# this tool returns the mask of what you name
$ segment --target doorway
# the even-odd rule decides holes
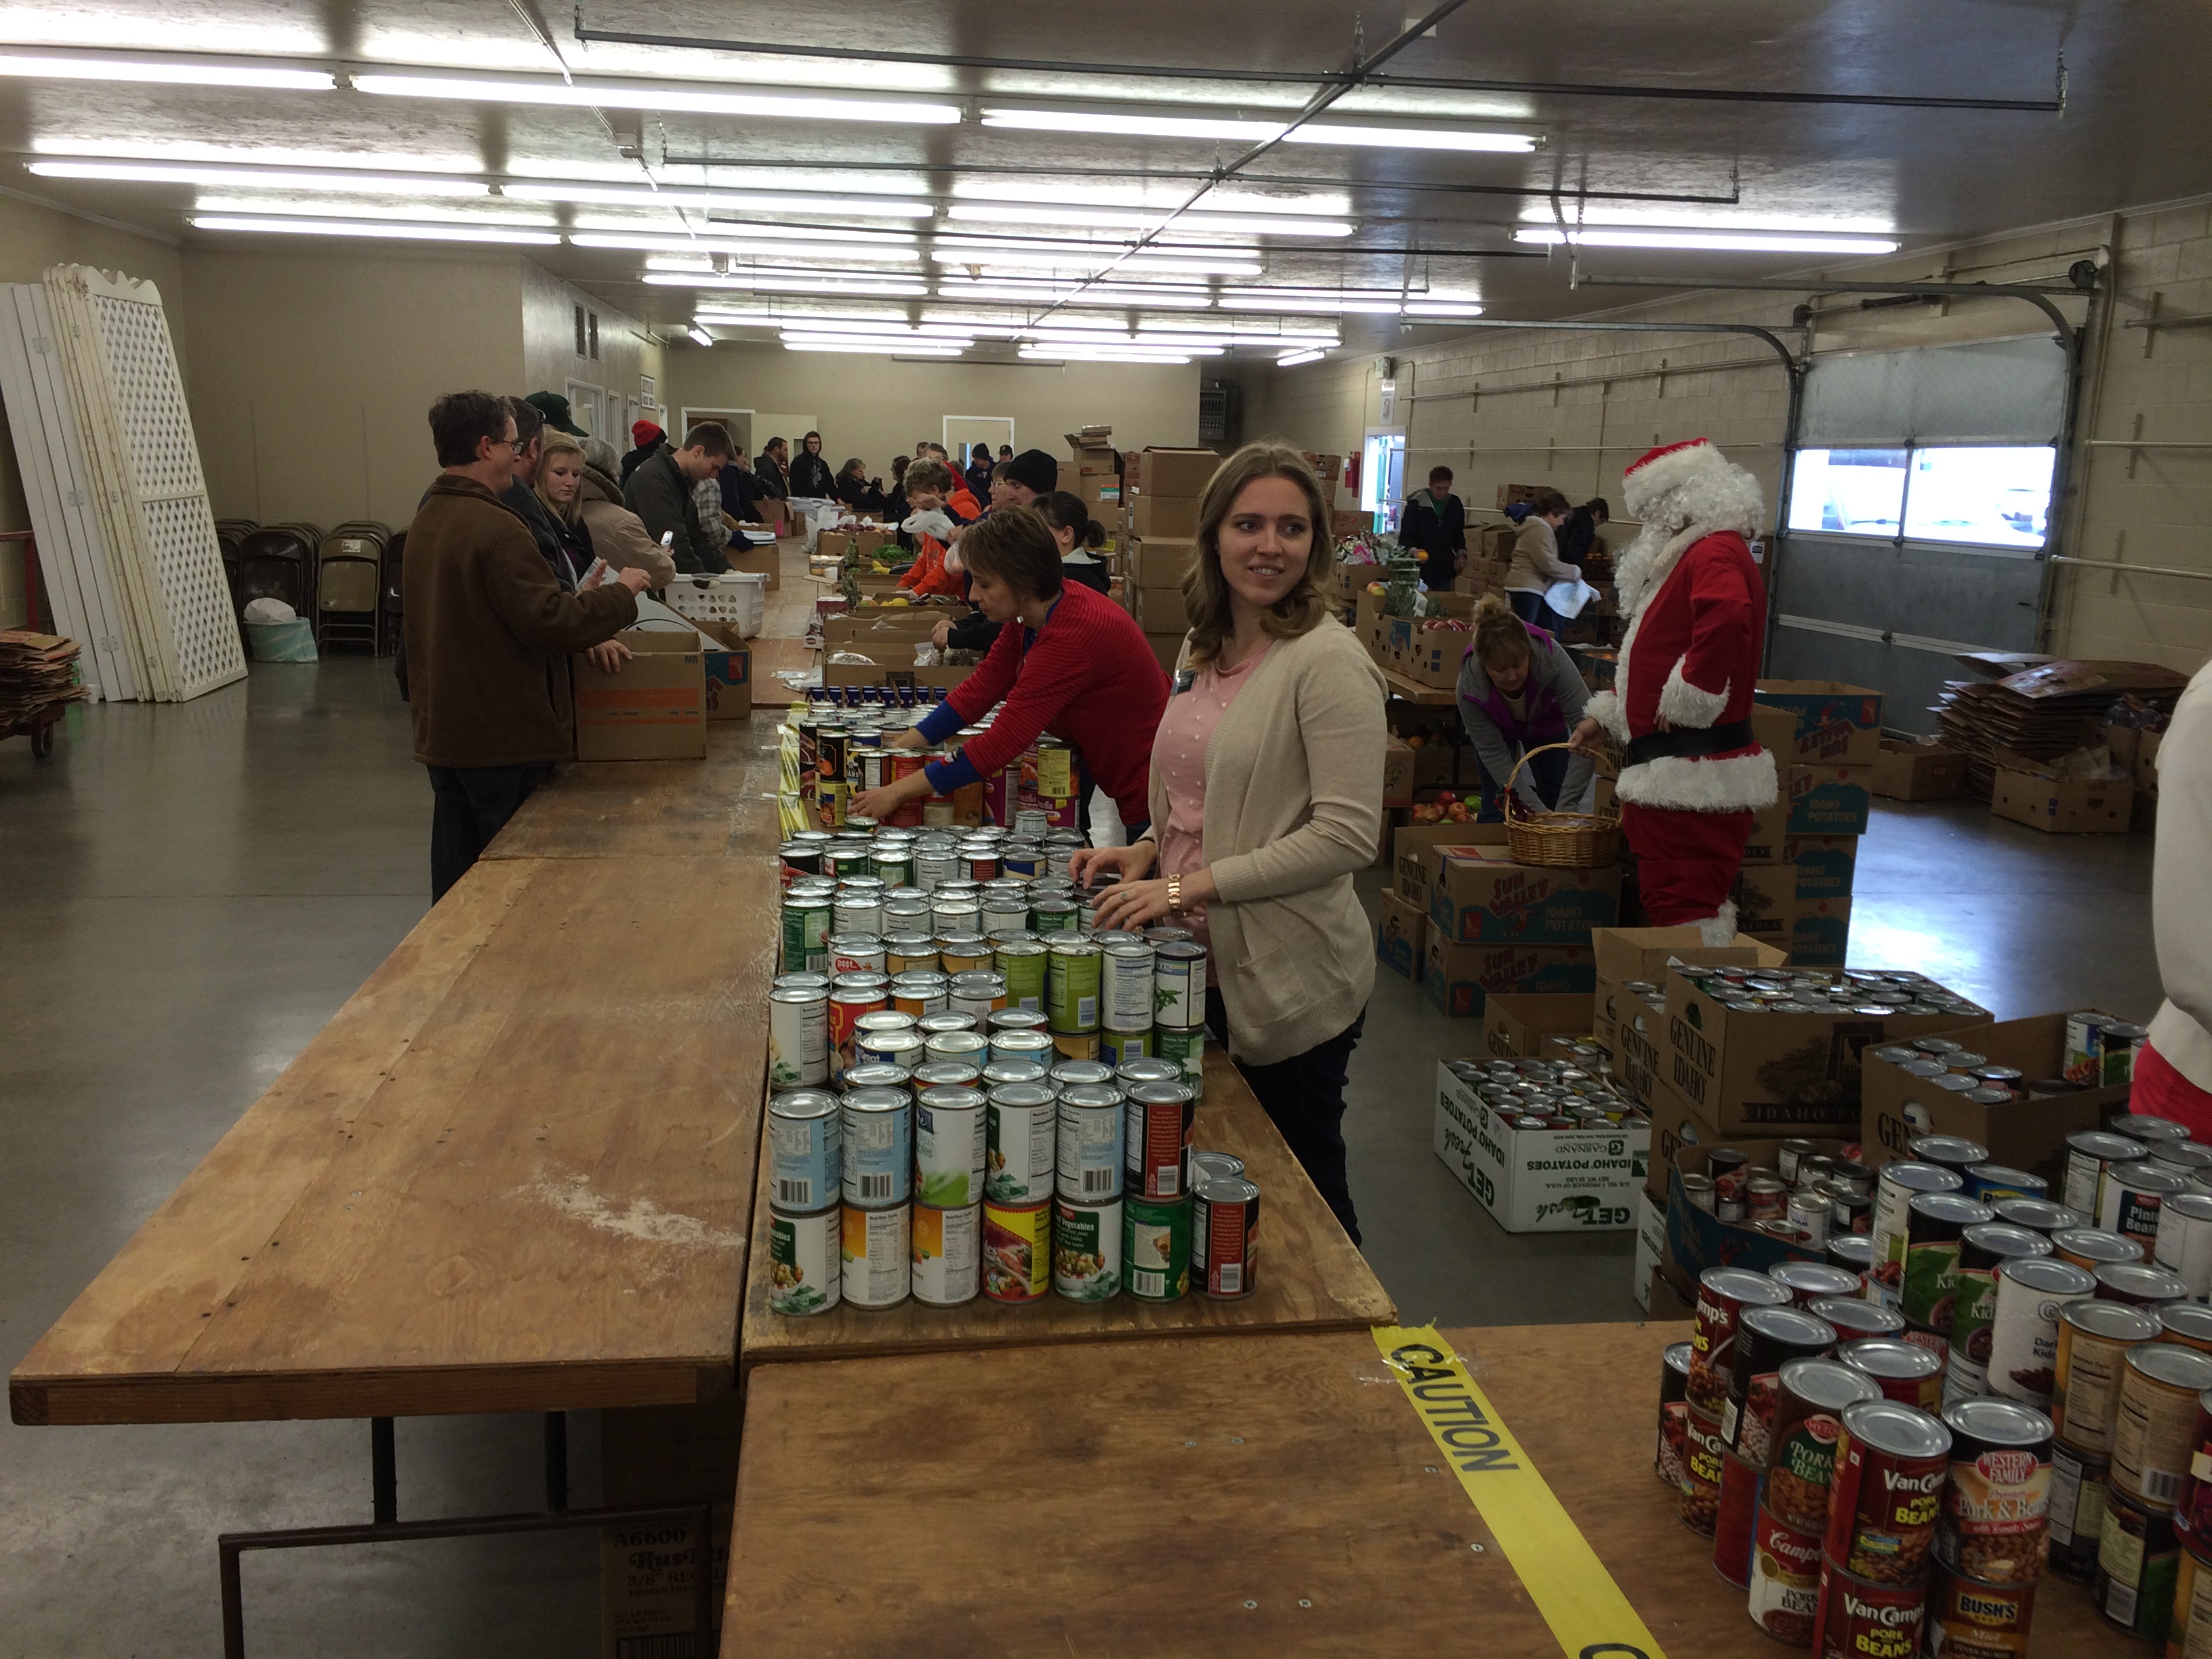
[[[723,425],[729,433],[734,455],[743,460],[755,453],[751,440],[753,411],[747,410],[726,410],[687,406],[682,411],[684,430],[687,430],[699,422],[711,421]]]
[[[1385,532],[1395,531],[1404,497],[1403,483],[1407,438],[1404,431],[1370,430],[1365,436],[1361,471],[1361,509],[1376,515],[1376,527]]]
[[[614,413],[609,394],[601,387],[570,380],[565,387],[573,422],[590,435],[613,439]],[[626,446],[617,444],[618,451]]]
[[[981,447],[994,461],[1000,445],[1012,447],[1015,426],[1012,417],[947,416],[943,420],[943,440],[952,458],[956,471],[964,471],[973,450]]]

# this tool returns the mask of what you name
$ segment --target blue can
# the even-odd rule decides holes
[[[771,1161],[771,1197],[775,1207],[793,1213],[809,1213],[838,1206],[841,1199],[842,1115],[839,1097],[825,1090],[793,1090],[772,1097],[769,1107],[769,1132]]]
[[[876,1207],[908,1201],[911,1196],[913,1160],[911,1098],[904,1090],[862,1087],[848,1091],[842,1098],[842,1191],[844,1202],[860,1206]]]
[[[1990,1163],[1982,1163],[1969,1167],[1964,1170],[1966,1195],[1986,1205],[2008,1198],[2046,1199],[2048,1182],[2043,1176]]]

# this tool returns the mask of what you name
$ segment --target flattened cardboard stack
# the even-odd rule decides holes
[[[76,665],[81,651],[76,641],[24,630],[0,630],[0,732],[28,722],[52,705],[87,697],[88,689],[76,682]]]
[[[2155,706],[2172,708],[2188,677],[2159,665],[2130,661],[2055,659],[2028,654],[1966,653],[1957,659],[1976,672],[2000,678],[1948,682],[1936,710],[1944,742],[1966,756],[1966,789],[1973,799],[1990,800],[1995,787],[2000,750],[2035,760],[2047,760],[2098,742],[2102,717],[2112,703],[2128,693]]]

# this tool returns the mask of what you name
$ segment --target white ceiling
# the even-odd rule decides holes
[[[1303,0],[921,6],[878,0],[798,9],[678,0],[586,0],[574,12],[526,0],[111,0],[100,3],[0,3],[0,43],[97,49],[91,74],[115,73],[118,52],[333,71],[328,90],[263,89],[58,77],[50,60],[0,76],[0,146],[14,153],[7,185],[198,241],[275,235],[193,227],[191,219],[356,219],[538,237],[528,255],[647,321],[678,331],[705,305],[763,313],[715,330],[723,337],[775,338],[771,319],[836,312],[910,325],[1080,325],[1115,336],[1146,319],[1235,330],[1237,339],[1341,331],[1347,352],[1449,332],[1434,310],[1480,302],[1491,318],[1550,317],[1592,307],[1567,287],[1566,255],[1515,240],[1516,232],[1839,234],[1915,245],[2212,191],[2212,154],[2193,120],[2212,25],[2201,6],[1741,0],[1693,9],[1632,0],[1499,0],[1460,8],[1314,120],[1255,157],[1254,143],[1355,64],[1354,5]],[[1583,269],[1627,275],[1760,276],[1837,262],[1838,251],[1584,247]],[[763,294],[699,283],[705,269],[647,270],[652,257],[707,265],[921,289],[908,295]],[[878,106],[865,120],[621,106],[825,94]],[[496,96],[378,95],[376,72],[424,68],[517,76]],[[137,180],[29,173],[73,160],[238,166],[240,178]],[[1031,130],[1042,118],[1196,118],[1225,124],[1215,137]],[[969,270],[1075,283],[1118,258],[1111,295],[959,289]],[[1714,93],[2042,102],[2055,99],[2063,52],[2064,112],[1707,96]],[[426,175],[307,189],[254,167]],[[1407,147],[1377,126],[1461,144],[1525,135],[1528,154]],[[1364,289],[1381,313],[1343,317],[1292,307]],[[786,205],[665,198],[684,189],[777,193]],[[666,236],[663,249],[576,246],[571,236]],[[1403,27],[1367,8],[1367,60]],[[768,55],[726,46],[758,41],[854,56]],[[1191,217],[1161,222],[1241,161]],[[546,200],[593,185],[618,192],[611,201]],[[899,217],[851,211],[854,200],[915,210]],[[1117,207],[1133,224],[1072,222]]]

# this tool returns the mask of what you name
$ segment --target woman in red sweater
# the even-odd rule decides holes
[[[945,796],[1014,762],[1047,729],[1075,749],[1086,779],[1110,795],[1133,836],[1149,823],[1150,753],[1169,693],[1166,678],[1137,623],[1109,598],[1081,585],[1062,583],[1060,552],[1048,522],[1032,507],[1002,507],[966,532],[959,542],[975,603],[990,619],[1006,623],[981,665],[919,724],[893,741],[906,749],[928,749],[1006,702],[988,730],[966,744],[957,759],[933,763],[920,774],[854,798],[852,812],[884,821],[907,802],[933,793]]]

